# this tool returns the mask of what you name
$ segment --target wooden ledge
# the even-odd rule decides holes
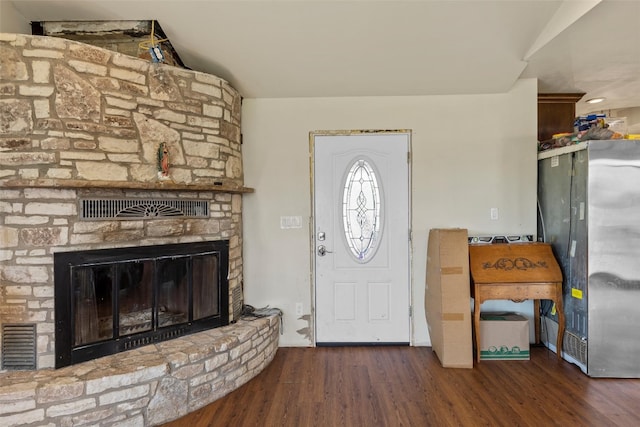
[[[0,187],[11,188],[58,188],[81,189],[116,189],[149,190],[154,191],[158,190],[175,191],[209,191],[229,193],[254,193],[254,188],[242,187],[236,185],[226,184],[222,182],[185,184],[167,181],[147,182],[111,181],[96,181],[53,179],[16,179],[2,181]]]

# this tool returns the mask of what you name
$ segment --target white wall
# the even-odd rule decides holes
[[[319,130],[412,129],[412,223],[413,231],[412,292],[414,312],[413,325],[413,345],[430,345],[424,311],[424,288],[426,264],[426,245],[429,228],[467,227],[470,234],[536,234],[536,195],[537,81],[521,80],[506,94],[415,97],[244,99],[242,120],[245,185],[256,189],[255,193],[244,196],[244,278],[245,302],[259,308],[268,305],[284,310],[284,329],[280,346],[313,346],[312,329],[311,237],[310,232],[311,210],[309,132]],[[532,304],[499,302],[482,309],[507,308],[532,316]],[[302,216],[304,225],[301,229],[280,229],[280,216]],[[294,305],[298,300],[304,302],[304,317],[296,318]],[[499,208],[499,220],[490,220],[491,207]]]
[[[14,33],[31,34],[31,28],[28,20],[23,17],[15,8],[12,1],[4,0],[0,0],[0,33]]]
[[[628,126],[627,132],[631,134],[636,134],[640,133],[640,107],[633,107],[629,108],[608,111],[604,111],[608,117],[626,117],[627,128]],[[597,112],[600,113],[600,111]]]

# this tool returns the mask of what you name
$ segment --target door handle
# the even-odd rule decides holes
[[[319,245],[317,249],[317,252],[319,256],[324,256],[328,253],[333,253],[332,251],[328,251],[324,245]]]

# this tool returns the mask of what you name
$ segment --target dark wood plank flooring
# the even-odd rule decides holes
[[[280,348],[271,364],[253,380],[221,399],[178,420],[165,424],[165,427],[256,426],[541,426],[640,426],[640,379],[594,379],[585,375],[574,365],[557,359],[555,354],[542,347],[532,347],[531,361],[483,361],[472,369],[443,369],[430,347],[323,347],[319,348]]]

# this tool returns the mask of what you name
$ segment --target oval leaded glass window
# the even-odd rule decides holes
[[[366,159],[357,159],[351,167],[346,177],[343,192],[343,222],[346,241],[352,255],[360,262],[367,262],[374,254],[380,237],[381,227],[381,192],[376,174],[371,164]]]

